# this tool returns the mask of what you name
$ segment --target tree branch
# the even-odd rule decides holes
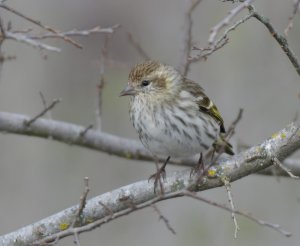
[[[15,33],[7,31],[5,31],[5,39],[9,39],[17,41],[23,43],[27,44],[35,48],[37,48],[50,51],[58,52],[62,51],[58,48],[47,44],[45,44],[39,41],[32,39],[21,33]]]
[[[0,132],[20,134],[21,135],[27,135],[44,138],[49,138],[68,144],[76,145],[100,151],[130,159],[153,160],[153,159],[149,152],[142,146],[140,142],[123,138],[110,134],[90,129],[86,132],[86,127],[64,122],[46,119],[38,118],[28,127],[23,123],[30,120],[32,118],[27,116],[13,113],[0,112]],[[81,133],[85,132],[85,135]]]
[[[76,29],[64,32],[54,33],[51,32],[38,35],[28,35],[28,38],[33,39],[43,39],[54,38],[58,38],[62,36],[68,37],[81,36],[88,36],[95,33],[106,33],[110,34],[114,33],[116,29],[120,27],[119,23],[115,25],[110,27],[103,28],[99,26],[86,30],[78,30]]]
[[[91,230],[115,218],[121,213],[130,213],[136,210],[131,207],[137,208],[144,206],[149,206],[160,201],[172,198],[177,197],[176,192],[188,189],[193,192],[200,191],[222,186],[224,182],[219,178],[206,178],[202,179],[201,183],[196,184],[197,177],[190,177],[190,169],[186,170],[175,172],[168,176],[164,184],[164,196],[156,196],[153,192],[153,183],[146,180],[131,184],[88,200],[82,214],[82,226],[89,226],[98,221],[95,227],[87,228]],[[292,123],[275,135],[261,144],[253,147],[228,159],[222,159],[218,160],[215,166],[218,177],[225,176],[232,182],[248,175],[259,171],[272,165],[274,156],[281,161],[291,154],[296,150],[300,148],[300,124]],[[68,233],[68,228],[71,224],[78,210],[78,205],[67,209],[40,221],[22,228],[16,231],[0,237],[0,244],[7,245],[17,243],[26,245],[43,240],[47,238],[46,242],[50,242],[69,235],[73,235],[74,231]],[[31,125],[34,127],[42,119],[39,119]],[[75,229],[78,234],[82,232],[80,227]],[[131,206],[123,201],[130,200]],[[107,213],[108,208],[112,213]],[[181,192],[179,196],[185,194]],[[106,206],[101,206],[102,203]]]
[[[199,4],[202,0],[190,0],[186,2],[185,6],[186,10],[184,16],[184,25],[182,33],[183,36],[182,41],[182,45],[180,54],[179,63],[177,69],[181,72],[183,76],[186,76],[189,70],[190,64],[190,63],[189,59],[192,46],[192,27],[193,25],[192,14],[195,9]]]
[[[300,76],[300,64],[298,60],[298,59],[294,53],[289,47],[286,38],[278,33],[270,22],[269,19],[261,15],[257,12],[255,11],[254,7],[250,5],[248,8],[250,12],[253,16],[255,18],[263,24],[264,24],[269,31],[272,36],[278,43],[289,59],[296,70],[299,76]]]
[[[65,41],[72,44],[73,45],[78,48],[82,48],[81,44],[66,36],[60,34],[60,32],[49,26],[44,25],[41,21],[37,20],[25,15],[22,13],[2,3],[0,3],[0,8],[2,8],[32,23],[40,27],[57,35],[57,37],[61,38]]]
[[[200,53],[195,56],[189,58],[189,62],[192,63],[198,62],[202,60],[205,60],[211,55],[218,50],[224,47],[229,41],[229,33],[235,30],[240,25],[244,23],[252,17],[253,17],[251,13],[250,13],[234,23],[234,24],[224,31],[223,35],[217,40],[216,41],[216,45],[212,47],[213,46],[209,46],[205,48],[193,47],[193,50],[197,50]]]
[[[54,140],[68,144],[75,145],[95,150],[104,152],[108,154],[134,160],[142,160],[153,161],[153,157],[148,150],[146,150],[140,142],[130,139],[123,138],[115,135],[102,132],[92,129],[92,126],[82,126],[64,122],[47,119],[39,118],[27,128],[24,122],[29,121],[31,117],[19,114],[3,112],[0,112],[0,132],[17,134],[22,135],[26,135],[48,139]],[[291,170],[294,175],[300,176],[300,161],[287,161],[284,162],[285,166]],[[171,159],[170,163],[177,165],[191,167],[195,166],[196,161],[192,158],[179,160]],[[271,175],[275,173],[268,169],[267,169],[262,172],[262,174]],[[286,173],[279,171],[279,176],[287,176]],[[162,158],[160,161],[164,161]]]
[[[216,46],[216,37],[219,31],[223,28],[227,26],[233,18],[237,15],[244,9],[248,7],[254,0],[245,0],[235,8],[231,10],[227,16],[220,22],[211,29],[211,33],[208,40],[209,45],[213,47]]]

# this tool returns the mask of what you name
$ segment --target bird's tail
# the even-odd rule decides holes
[[[213,144],[213,146],[216,152],[222,152],[226,153],[230,155],[234,155],[233,148],[231,144],[225,139],[224,133],[221,133],[219,137]]]

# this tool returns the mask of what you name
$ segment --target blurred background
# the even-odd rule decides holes
[[[157,204],[177,232],[175,236],[169,232],[151,207],[116,220],[80,237],[82,245],[194,245],[300,245],[300,199],[299,182],[291,179],[252,175],[232,184],[233,197],[237,208],[249,212],[257,218],[280,224],[283,228],[294,233],[289,239],[276,232],[243,218],[237,217],[241,229],[236,240],[233,238],[234,228],[230,213],[187,198],[175,199]],[[83,177],[89,176],[91,190],[89,198],[133,182],[148,178],[155,168],[153,163],[121,159],[107,154],[43,139],[0,133],[0,234],[4,234],[41,219],[77,203],[83,189]],[[130,67],[143,60],[127,40],[126,31],[130,32],[152,58],[173,65],[177,65],[182,39],[183,17],[186,1],[148,0],[59,0],[28,0],[24,1],[7,1],[6,3],[27,15],[59,30],[88,29],[98,25],[106,27],[119,23],[123,26],[115,33],[109,45],[109,64],[104,68],[106,82],[103,97],[103,131],[124,137],[138,139],[128,117],[128,98],[119,98],[118,94],[125,85]],[[188,77],[200,82],[222,113],[227,127],[237,115],[239,108],[244,108],[244,115],[236,130],[235,139],[249,145],[257,144],[288,124],[299,112],[299,100],[300,84],[299,77],[290,62],[262,24],[252,19],[230,34],[229,44],[209,57],[207,61],[193,65]],[[60,54],[40,51],[13,41],[6,41],[1,48],[6,55],[16,55],[17,59],[3,63],[0,79],[0,110],[29,115],[34,115],[44,109],[38,92],[42,91],[49,103],[54,98],[61,98],[62,102],[51,112],[54,119],[86,126],[95,123],[95,117],[100,68],[101,51],[105,38],[105,34],[96,34],[89,37],[76,38],[85,48],[80,50],[61,40],[51,40],[45,41],[62,49]],[[235,5],[216,0],[210,1],[203,1],[194,12],[193,41],[199,47],[206,47],[210,29],[226,16]],[[262,1],[255,1],[256,9],[271,20],[275,27],[282,33],[293,10],[293,1]],[[295,54],[300,55],[300,17],[298,13],[294,21],[294,28],[289,32],[288,41]],[[13,29],[37,28],[32,24],[0,8],[0,17],[6,23],[11,20]],[[227,203],[227,196],[224,187],[200,193],[201,195],[222,203]],[[73,237],[60,240],[59,245],[73,245]],[[169,165],[168,172],[181,168]],[[246,10],[237,17],[247,14]]]

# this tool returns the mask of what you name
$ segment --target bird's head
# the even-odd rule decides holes
[[[133,96],[140,96],[156,98],[157,99],[166,97],[170,94],[174,94],[178,89],[182,80],[180,73],[172,67],[158,62],[152,61],[147,61],[137,65],[133,68],[129,74],[128,83],[124,90],[120,94],[120,96],[124,96],[128,95]]]

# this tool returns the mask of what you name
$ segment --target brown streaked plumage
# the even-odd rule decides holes
[[[147,61],[137,65],[130,71],[127,87],[120,94],[121,96],[130,95],[130,117],[134,127],[138,133],[141,141],[146,148],[157,158],[157,156],[168,157],[184,157],[198,154],[206,150],[214,144],[216,150],[222,150],[229,154],[233,154],[231,145],[222,138],[221,133],[225,133],[224,123],[220,113],[215,105],[204,92],[201,86],[197,83],[191,80],[184,78],[177,70],[170,66],[154,61]],[[160,177],[164,173],[165,163],[155,175],[155,187]],[[222,144],[224,147],[218,147]]]
[[[142,80],[145,76],[150,74],[154,72],[159,66],[159,63],[152,61],[146,61],[146,62],[136,65],[134,69],[133,68],[129,74],[129,81],[136,82],[138,82]]]

